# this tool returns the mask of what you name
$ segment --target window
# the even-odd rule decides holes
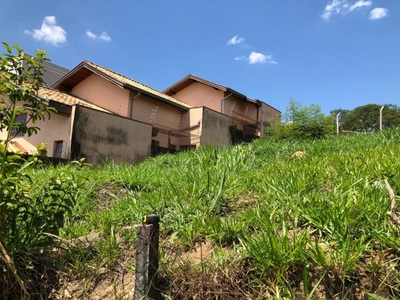
[[[21,123],[25,124],[27,120],[27,114],[25,113],[23,114],[17,115],[15,119],[15,124],[20,123]],[[19,137],[24,136],[24,132],[23,132],[17,128],[14,128],[12,131],[11,135],[14,137]],[[17,127],[19,127],[18,125]]]
[[[62,156],[63,145],[63,141],[55,141],[54,148],[54,157],[59,158],[63,157]]]

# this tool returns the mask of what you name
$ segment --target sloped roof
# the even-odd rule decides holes
[[[105,112],[111,113],[110,111],[101,107],[84,100],[78,98],[51,88],[41,87],[38,92],[39,97],[43,98],[47,100],[53,100],[53,101],[72,106],[74,105],[78,105]]]
[[[199,77],[192,74],[190,74],[185,77],[169,87],[162,92],[170,96],[175,94],[186,87],[195,82],[198,82],[209,86],[214,88],[225,92],[232,93],[236,96],[246,101],[249,99],[244,95],[226,86],[221,85],[204,79]]]
[[[186,87],[195,82],[199,82],[212,87],[218,89],[218,90],[227,91],[228,88],[222,85],[203,79],[192,74],[189,74],[166,89],[162,92],[168,95],[172,95],[175,94]]]
[[[232,93],[243,100],[248,102],[253,103],[258,106],[260,106],[264,103],[273,109],[279,112],[280,111],[268,104],[258,99],[249,98],[242,94],[226,86],[221,85],[204,79],[199,77],[192,74],[189,74],[163,91],[166,94],[170,96],[174,95],[181,90],[185,88],[194,82],[198,82],[209,86],[214,88],[225,92]]]
[[[22,152],[23,153],[27,154],[28,152],[25,148],[20,145],[17,141],[11,141],[8,143],[7,152],[16,153]],[[1,143],[4,147],[4,141],[0,141],[0,145]]]
[[[186,110],[193,106],[177,99],[176,99],[147,86],[127,77],[91,62],[84,61],[52,85],[52,87],[68,92],[72,90],[73,87],[94,73],[104,78],[114,84],[120,87],[141,92],[144,94],[175,106],[177,106]]]

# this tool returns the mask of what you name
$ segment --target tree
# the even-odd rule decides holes
[[[368,104],[366,105],[357,107],[351,111],[344,115],[341,121],[341,125],[344,130],[361,131],[367,131],[378,130],[380,126],[379,122],[380,120],[380,110],[382,107],[382,105],[374,104]],[[383,107],[382,113],[382,123],[384,128],[387,127],[400,126],[400,108],[395,105],[388,104]]]
[[[334,133],[333,117],[323,115],[320,106],[313,104],[307,107],[302,107],[300,103],[290,98],[289,106],[286,109],[286,111],[283,116],[283,122],[272,126],[268,128],[267,133],[270,137],[277,139],[318,139],[330,134]]]
[[[330,111],[330,115],[334,118],[335,127],[336,125],[336,119],[339,113],[339,119],[338,117],[339,125],[341,128],[343,124],[343,120],[348,113],[352,111],[348,110],[345,110],[347,109],[338,108],[340,109],[337,109]]]
[[[55,111],[54,108],[49,107],[46,100],[38,97],[38,90],[44,83],[42,77],[45,71],[42,63],[49,60],[44,50],[37,50],[35,56],[26,55],[23,50],[16,45],[11,46],[3,42],[3,44],[7,52],[0,57],[0,96],[3,95],[0,99],[0,131],[7,130],[7,136],[4,142],[6,149],[10,140],[14,137],[12,133],[27,133],[29,136],[36,132],[40,129],[34,125],[38,120],[44,120],[46,116],[50,118],[50,113]],[[17,122],[16,117],[23,113],[27,113],[27,118],[26,122]]]
[[[39,51],[32,57],[24,54],[23,50],[16,45],[10,46],[3,42],[6,52],[0,56],[0,131],[5,132],[5,140],[0,142],[0,269],[3,273],[0,277],[0,298],[5,298],[11,295],[18,299],[29,298],[30,290],[37,290],[37,286],[27,272],[34,267],[33,259],[45,254],[45,248],[54,245],[53,236],[58,235],[59,228],[63,225],[64,213],[70,212],[76,200],[71,192],[71,187],[75,190],[76,186],[73,182],[73,174],[61,171],[57,173],[56,177],[48,179],[43,189],[33,186],[29,171],[36,164],[40,162],[35,156],[25,160],[20,154],[7,153],[8,146],[16,133],[26,133],[31,136],[40,129],[34,124],[39,120],[44,120],[55,110],[49,107],[46,101],[38,96],[38,90],[43,84],[42,77],[44,73],[43,62],[47,60],[45,51]],[[17,116],[24,113],[27,117],[25,121],[18,121]]]

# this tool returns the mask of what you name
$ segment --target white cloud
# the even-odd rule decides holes
[[[31,35],[36,40],[42,40],[46,42],[50,43],[54,45],[62,44],[66,42],[66,37],[67,33],[63,28],[57,25],[56,18],[55,16],[46,16],[43,21],[40,29],[34,29],[33,31],[25,30],[25,33]]]
[[[227,42],[227,45],[234,45],[239,44],[243,42],[244,42],[244,38],[242,37],[235,36]]]
[[[370,18],[372,20],[383,18],[387,16],[388,14],[388,10],[385,8],[374,8],[370,13],[369,19]]]
[[[245,59],[245,57],[243,56],[238,56],[240,57],[235,57],[235,60],[238,61]]]
[[[249,56],[249,58],[248,59],[250,64],[264,63],[273,64],[277,64],[277,62],[273,60],[273,56],[271,55],[265,55],[261,53],[253,51]]]
[[[364,8],[368,7],[372,5],[372,1],[368,0],[361,0],[353,2],[353,4],[348,0],[331,0],[333,1],[328,4],[327,4],[324,11],[320,17],[326,20],[329,20],[331,16],[341,14],[341,15],[345,15],[358,9]]]
[[[97,37],[97,35],[96,35],[90,31],[86,31],[87,36],[92,39],[96,39]]]
[[[325,8],[324,13],[320,16],[324,19],[328,20],[331,16],[333,14],[339,14],[341,11],[343,7],[343,2],[345,2],[345,0],[333,0],[331,4],[327,4]]]
[[[111,37],[104,31],[99,35],[95,34],[92,32],[88,30],[87,29],[86,33],[89,38],[94,40],[99,39],[104,41],[109,42],[111,41]]]
[[[358,8],[367,7],[371,6],[372,5],[372,1],[365,1],[362,0],[358,1],[351,6],[350,6],[349,10],[352,11]]]

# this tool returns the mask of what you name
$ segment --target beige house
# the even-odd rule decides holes
[[[156,90],[108,69],[90,62],[84,61],[55,82],[50,89],[44,88],[40,89],[40,96],[48,100],[49,105],[57,108],[57,113],[39,125],[41,129],[37,135],[29,137],[23,136],[14,138],[15,143],[28,153],[36,150],[36,145],[45,142],[48,148],[48,155],[65,158],[76,158],[85,157],[90,163],[97,163],[106,160],[125,162],[133,161],[138,162],[151,155],[197,148],[208,144],[219,146],[249,141],[263,135],[266,125],[281,118],[279,111],[258,100],[250,99],[230,88],[207,81],[193,75],[189,75],[162,92]]]
[[[46,99],[49,106],[56,109],[58,113],[51,113],[50,119],[36,123],[40,130],[35,134],[31,136],[21,133],[15,133],[10,147],[11,151],[18,151],[28,154],[35,154],[38,144],[44,144],[48,156],[66,159],[84,157],[91,162],[98,163],[110,156],[115,160],[122,161],[140,161],[150,155],[150,149],[152,125],[114,115],[111,111],[68,94],[52,89],[42,87],[38,92],[39,97]],[[25,121],[27,117],[26,113],[18,116],[19,121]],[[6,133],[1,131],[0,140],[4,140]],[[129,143],[135,140],[135,144]],[[119,130],[124,127],[124,131]]]
[[[233,143],[251,140],[264,135],[266,127],[273,122],[280,122],[280,112],[274,108],[259,100],[249,98],[242,94],[228,87],[211,82],[191,74],[190,74],[163,91],[163,93],[186,102],[196,107],[206,107],[231,118],[231,122],[230,126]]]

